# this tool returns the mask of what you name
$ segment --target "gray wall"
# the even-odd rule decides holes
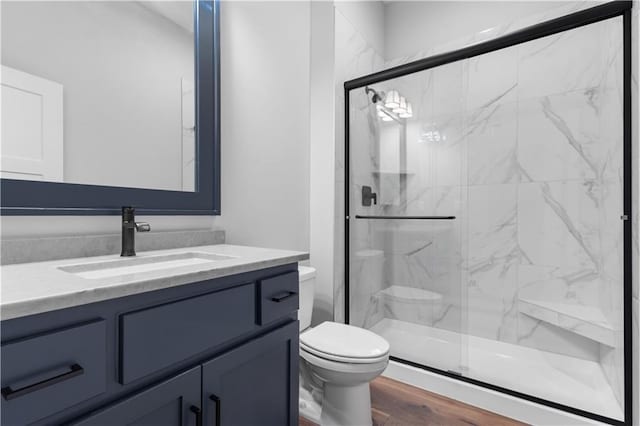
[[[194,81],[192,35],[172,21],[153,12],[136,2],[2,2],[2,64],[62,84],[64,89],[64,182],[178,190],[182,188],[181,140],[182,136],[181,109],[181,77]]]
[[[310,2],[223,2],[221,6],[222,78],[222,226],[226,229],[228,241],[240,244],[307,250],[309,246],[309,95]]]

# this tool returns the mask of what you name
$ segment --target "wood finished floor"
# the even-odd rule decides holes
[[[523,426],[521,422],[433,393],[384,377],[379,377],[371,383],[372,415],[374,426],[415,426],[419,425],[448,426],[467,426],[471,425],[502,426]],[[315,424],[301,417],[298,425],[303,426],[316,426]]]

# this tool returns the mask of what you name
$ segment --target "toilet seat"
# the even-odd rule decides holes
[[[301,344],[300,347],[301,351],[313,355],[317,358],[321,358],[325,360],[334,362],[338,363],[353,364],[370,364],[379,362],[384,361],[388,359],[388,354],[383,355],[379,357],[373,358],[355,358],[343,357],[336,355],[324,353],[305,346]]]
[[[378,372],[375,376],[385,369],[389,362],[388,357],[386,357],[380,360],[367,360],[367,362],[357,362],[353,363],[330,360],[307,351],[301,350],[300,352],[300,356],[303,360],[312,365],[314,369],[320,368],[345,375],[369,374],[372,372]]]
[[[305,332],[300,335],[300,349],[317,357],[339,363],[360,364],[370,364],[387,361],[389,352],[389,345],[386,340],[370,331],[349,325],[332,322],[323,322],[323,323]]]

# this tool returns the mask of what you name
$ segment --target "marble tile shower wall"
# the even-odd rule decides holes
[[[334,320],[344,321],[344,170],[344,100],[342,83],[347,80],[387,68],[436,54],[452,50],[501,36],[509,32],[593,6],[591,2],[579,0],[564,3],[545,12],[502,24],[475,34],[468,35],[431,49],[417,52],[412,56],[393,58],[385,58],[367,41],[353,24],[335,8],[335,69],[336,93],[335,126],[336,135],[335,146],[335,221],[336,225],[334,235]]]
[[[344,131],[344,95],[343,82],[360,76],[369,74],[384,68],[384,60],[381,54],[367,41],[338,9],[334,9],[335,42],[335,77],[336,85],[335,132],[336,142],[335,151],[336,155],[335,168],[335,223],[334,246],[334,321],[344,322],[344,277],[345,269],[344,232],[344,183]],[[360,116],[360,120],[365,124],[369,114],[365,108]],[[366,300],[370,300],[366,295],[361,295]],[[364,159],[371,157],[366,153]],[[359,234],[367,232],[358,231]],[[364,222],[361,226],[367,226]]]
[[[621,330],[622,260],[622,93],[621,89],[622,45],[621,21],[617,19],[595,24],[475,58],[468,62],[468,86],[466,120],[463,132],[467,158],[467,257],[465,261],[469,295],[469,332],[485,337],[539,347],[576,356],[593,356],[589,342],[532,317],[518,313],[518,299],[598,307],[613,330]]]

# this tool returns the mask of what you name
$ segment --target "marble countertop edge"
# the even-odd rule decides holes
[[[224,264],[206,267],[182,267],[178,269],[155,271],[151,273],[134,276],[119,282],[111,280],[93,280],[80,278],[59,270],[58,267],[70,264],[112,259],[113,256],[90,257],[4,266],[0,307],[0,320],[6,320],[123,297],[190,284],[197,282],[308,260],[309,256],[308,252],[301,252],[241,246],[224,245],[218,245],[147,252],[143,255],[153,255],[189,251],[221,251],[227,254],[237,254],[236,258]],[[48,273],[54,275],[53,281],[67,280],[68,284],[53,288],[48,292],[46,286],[34,283]],[[22,274],[26,274],[26,284],[17,279]],[[23,284],[27,288],[14,288]],[[12,274],[4,274],[8,268]],[[5,298],[7,290],[12,294]]]

